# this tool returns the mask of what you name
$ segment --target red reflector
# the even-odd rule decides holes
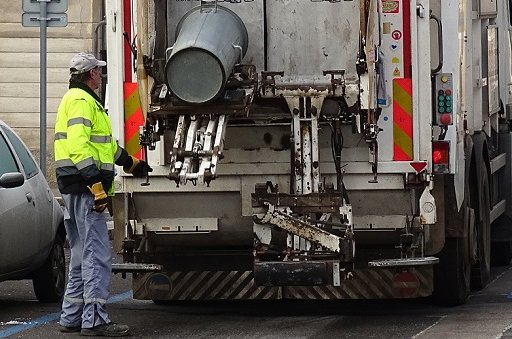
[[[394,293],[396,297],[403,298],[408,298],[417,296],[420,284],[418,278],[412,273],[408,271],[404,271],[396,274],[395,275],[392,280],[392,288]]]
[[[420,173],[422,170],[426,168],[427,164],[426,162],[411,162],[410,165],[415,169],[416,173]]]
[[[449,162],[449,142],[447,141],[434,141],[433,144],[433,151],[432,155],[433,163],[437,165],[438,164],[448,164]]]

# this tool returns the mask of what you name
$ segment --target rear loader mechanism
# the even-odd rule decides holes
[[[257,183],[251,196],[253,220],[253,266],[254,284],[261,286],[341,286],[343,280],[350,280],[354,276],[356,249],[352,206],[343,179],[344,172],[341,160],[343,145],[342,128],[350,124],[354,133],[360,134],[367,144],[373,178],[369,182],[378,184],[378,135],[381,129],[378,125],[379,115],[377,85],[379,78],[377,67],[379,42],[375,41],[378,12],[374,1],[362,11],[361,46],[357,59],[358,81],[357,96],[358,106],[349,108],[346,102],[345,69],[322,69],[322,82],[279,82],[286,74],[282,71],[262,71],[259,78],[255,66],[241,63],[248,47],[248,33],[243,21],[232,11],[214,1],[202,1],[201,5],[187,12],[176,26],[176,43],[166,51],[165,78],[148,113],[148,121],[141,134],[141,144],[152,150],[160,136],[171,131],[173,141],[168,153],[170,157],[168,178],[181,187],[189,183],[209,186],[219,175],[219,163],[223,159],[225,139],[230,121],[249,118],[258,120],[250,114],[254,101],[284,99],[289,112],[280,112],[279,118],[290,125],[290,169],[289,184],[284,193],[277,183]],[[431,265],[437,262],[437,258],[423,257],[421,227],[413,227],[411,221],[399,239],[400,258],[391,260],[367,260],[368,266],[376,268],[395,269],[402,273],[415,267]],[[321,125],[332,132],[331,146],[336,182],[328,183],[320,172],[319,131]],[[335,104],[338,109],[322,111],[325,101]],[[139,250],[148,245],[143,241],[138,246]],[[134,260],[133,249],[129,259]]]

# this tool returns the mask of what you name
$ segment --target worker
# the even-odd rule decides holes
[[[129,334],[129,326],[112,323],[106,310],[106,304],[109,294],[112,256],[104,210],[107,206],[108,196],[113,195],[113,181],[115,173],[115,164],[123,167],[124,171],[138,177],[144,177],[153,170],[146,162],[129,155],[112,137],[112,128],[108,115],[95,91],[99,88],[101,80],[101,67],[106,65],[106,61],[98,60],[92,54],[78,53],[71,59],[69,89],[62,99],[58,108],[55,126],[55,139],[54,146],[57,184],[65,205],[65,213],[64,222],[71,253],[69,268],[68,282],[63,300],[59,326],[61,332],[79,332],[86,336],[123,336]]]

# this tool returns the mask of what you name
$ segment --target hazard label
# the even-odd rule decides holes
[[[390,0],[382,0],[382,12],[385,13],[399,13],[399,3],[398,1]]]

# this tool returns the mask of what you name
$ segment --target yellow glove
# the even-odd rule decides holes
[[[135,168],[136,168],[139,163],[139,159],[133,156],[130,156],[132,161],[132,162],[131,166],[127,167],[128,166],[123,167],[124,171],[127,173],[132,173]]]
[[[133,176],[141,178],[146,176],[148,173],[153,171],[153,170],[145,161],[137,159],[136,157],[130,156],[132,161],[132,162],[131,166],[127,166],[123,167],[124,171],[127,173],[131,173]]]
[[[107,206],[107,195],[103,187],[101,182],[98,182],[88,187],[91,192],[94,196],[94,203],[93,210],[99,213],[103,212]]]

